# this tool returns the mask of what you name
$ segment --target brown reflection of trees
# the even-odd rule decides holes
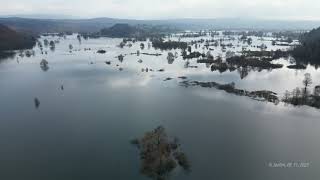
[[[141,168],[140,170],[142,174],[153,179],[158,180],[165,180],[169,178],[170,174],[174,170],[180,165],[185,171],[190,171],[190,165],[188,160],[185,154],[180,151],[180,145],[177,138],[170,139],[167,135],[164,127],[161,126],[150,132],[146,132],[142,138],[133,140],[131,143],[137,146],[140,150]]]

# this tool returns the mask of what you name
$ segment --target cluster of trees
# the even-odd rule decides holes
[[[300,38],[301,45],[297,46],[292,52],[292,54],[295,58],[298,63],[309,63],[315,65],[319,65],[320,63],[320,28],[312,30],[308,33],[303,34]]]
[[[200,32],[190,33],[186,33],[186,32],[179,36],[179,37],[184,38],[195,38],[200,37],[207,36],[207,32],[205,31],[198,31]]]
[[[187,42],[175,41],[165,41],[162,39],[153,39],[152,41],[152,45],[155,49],[168,50],[177,49],[181,49],[185,50],[189,47],[188,46]]]
[[[189,172],[191,169],[191,165],[185,153],[181,151],[181,146],[177,138],[170,138],[167,134],[165,128],[161,126],[151,131],[145,133],[142,138],[136,139],[131,140],[131,144],[135,145],[139,150],[139,154],[141,162],[140,172],[144,175],[153,179],[158,180],[163,180],[168,179],[171,174],[177,167],[181,167],[185,172]]]
[[[309,87],[310,87],[312,83],[312,79],[310,74],[308,73],[306,73],[303,82],[303,88],[300,88],[298,87],[291,91],[293,92],[286,91],[284,96],[283,99],[284,102],[287,103],[297,106],[304,105],[312,106],[313,107],[320,108],[320,86],[316,86],[313,91],[314,92],[310,92]]]
[[[251,66],[249,67],[254,67],[262,69],[274,69],[281,68],[284,66],[281,64],[274,64],[268,61],[262,60],[257,59],[259,58],[250,58],[243,56],[234,56],[227,59],[226,58],[226,62],[230,65],[240,67],[246,67]]]
[[[228,36],[232,36],[236,35],[248,37],[246,36],[253,36],[262,37],[266,34],[262,31],[238,31],[240,32],[236,31],[225,31],[224,30],[223,35]]]
[[[273,37],[280,39],[279,38],[281,39],[285,37],[288,39],[286,40],[300,39],[298,38],[302,35],[301,32],[289,31],[282,31],[278,32],[274,32],[272,33]]]
[[[278,59],[284,57],[288,57],[289,55],[290,54],[286,51],[284,51],[277,49],[279,50],[273,51],[242,51],[242,54],[247,57],[258,57],[266,60],[269,59],[270,61],[276,59]]]
[[[203,53],[197,52],[199,51],[192,52],[188,54],[186,51],[182,51],[183,60],[184,59],[190,59],[202,57],[203,58],[207,56]]]

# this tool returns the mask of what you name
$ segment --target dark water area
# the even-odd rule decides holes
[[[123,62],[119,62],[117,55],[135,53],[139,47],[139,43],[134,44],[132,48],[126,47],[122,49],[116,47],[122,40],[106,38],[83,40],[80,44],[75,36],[68,36],[55,45],[55,49],[43,48],[47,53],[42,55],[38,47],[34,47],[35,55],[28,58],[17,55],[14,59],[4,59],[0,63],[0,179],[19,180],[23,179],[44,180],[130,179],[149,179],[140,174],[139,151],[129,143],[135,137],[141,137],[144,133],[162,125],[170,135],[178,137],[191,164],[191,172],[187,173],[178,168],[172,173],[170,178],[179,180],[194,179],[257,179],[261,180],[278,179],[308,179],[313,180],[320,176],[320,131],[319,110],[311,107],[295,107],[281,103],[277,105],[265,102],[254,101],[249,98],[231,95],[219,90],[196,87],[187,88],[179,86],[180,76],[185,76],[191,80],[227,83],[234,82],[238,87],[250,90],[271,90],[281,95],[286,91],[302,85],[303,75],[308,71],[312,76],[314,85],[320,84],[320,71],[309,65],[306,70],[293,70],[285,68],[269,71],[252,71],[242,80],[237,71],[223,73],[213,72],[204,64],[189,63],[200,67],[196,68],[184,68],[185,62],[180,56],[171,65],[167,59],[168,52],[146,48],[140,52],[162,53],[162,56],[134,55],[125,55]],[[271,166],[276,163],[292,163],[307,163],[307,166],[281,168]],[[40,65],[42,59],[47,59],[49,68],[44,72]],[[289,65],[288,60],[281,59],[276,61]],[[95,53],[100,49],[106,50],[105,54]],[[144,67],[155,71],[142,72]],[[69,52],[69,44],[73,45],[72,53]],[[214,54],[224,53],[219,50],[214,50]],[[174,79],[167,81],[163,81],[169,77]],[[258,40],[253,41],[257,44],[262,42]],[[164,72],[156,71],[164,68]],[[58,37],[44,37],[54,39]]]

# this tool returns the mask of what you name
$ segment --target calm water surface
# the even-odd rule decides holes
[[[170,135],[178,137],[191,163],[192,170],[188,175],[179,169],[173,173],[171,179],[183,180],[190,179],[253,179],[257,180],[282,179],[316,179],[320,177],[320,113],[317,109],[306,107],[295,107],[254,101],[248,98],[231,95],[221,91],[194,87],[186,88],[179,86],[179,76],[187,76],[189,80],[212,81],[226,83],[235,82],[237,87],[252,90],[271,90],[281,94],[298,86],[302,86],[303,74],[307,72],[312,74],[314,85],[320,84],[320,71],[309,65],[308,70],[299,71],[287,69],[257,72],[252,71],[242,80],[237,71],[223,73],[213,72],[204,64],[196,64],[196,60],[190,60],[190,65],[199,65],[196,69],[184,68],[185,61],[179,57],[170,65],[166,57],[168,52],[146,48],[140,52],[164,53],[162,57],[127,55],[122,63],[115,57],[121,54],[128,54],[136,52],[140,43],[134,44],[132,48],[126,47],[122,49],[115,46],[122,40],[106,38],[77,41],[76,36],[68,36],[65,40],[61,39],[55,50],[51,51],[47,48],[48,55],[42,55],[38,47],[34,48],[36,55],[32,57],[4,59],[0,63],[0,178],[6,180],[88,180],[115,179],[119,180],[138,179],[148,179],[139,173],[139,151],[128,142],[133,138],[138,137],[160,125],[164,126]],[[310,165],[305,168],[271,168],[268,163],[284,163],[295,162],[306,162]],[[43,71],[38,63],[45,58],[49,63],[49,71]],[[40,102],[39,109],[35,108],[34,98],[38,98]],[[220,49],[212,51],[213,55],[224,54]],[[155,70],[154,72],[142,72],[141,68],[148,68]],[[96,54],[98,49],[105,49],[107,54]],[[71,54],[68,48],[72,43],[74,48]],[[288,60],[280,59],[281,63],[288,64]],[[175,78],[170,81],[162,81],[168,77]],[[166,72],[155,72],[163,67]],[[254,44],[262,44],[254,38]],[[107,65],[104,61],[111,61],[111,65]],[[84,48],[91,48],[91,51],[84,51]],[[51,40],[58,38],[46,37]],[[137,63],[140,58],[143,63]],[[65,90],[60,90],[62,84]],[[271,41],[264,41],[268,45]]]

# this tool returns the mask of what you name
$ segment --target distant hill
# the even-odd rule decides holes
[[[26,49],[32,48],[35,44],[35,38],[29,35],[19,33],[11,29],[6,26],[0,24],[0,52],[3,51],[11,50]]]
[[[140,24],[134,20],[120,20],[108,18],[84,19],[35,19],[21,18],[17,18],[11,17],[13,18],[0,18],[0,24],[3,24],[19,32],[38,33],[49,33],[72,32],[89,32],[87,33],[99,32],[103,28],[107,28],[119,23],[136,24]]]
[[[300,41],[301,41],[301,45],[297,47],[293,50],[293,55],[296,59],[299,64],[299,62],[315,64],[320,65],[320,28],[317,28],[301,36]]]
[[[40,14],[20,14],[4,15],[0,15],[0,18],[13,18],[17,17],[21,18],[38,19],[80,19],[75,16],[70,15],[56,14],[44,14],[38,13]]]
[[[53,32],[87,32],[89,33],[98,32],[102,29],[111,27],[116,24],[143,25],[151,25],[156,26],[160,25],[165,26],[169,26],[184,30],[190,30],[211,29],[222,30],[220,29],[229,30],[278,30],[310,30],[319,26],[320,22],[316,21],[283,21],[277,20],[273,21],[269,20],[241,19],[231,19],[233,18],[225,19],[181,19],[159,20],[141,20],[123,19],[105,18],[83,19],[34,19],[14,17],[7,18],[0,18],[0,24],[3,24],[18,31],[38,33]]]
[[[179,29],[174,28],[174,27],[162,25],[132,25],[126,24],[122,23],[124,24],[116,24],[113,26],[108,28],[104,28],[98,33],[94,33],[93,36],[100,36],[116,38],[137,38],[141,40],[144,39],[152,37],[153,38],[157,37],[162,37],[167,34],[179,32]]]
[[[115,24],[115,25],[109,28],[105,28],[101,30],[101,34],[105,36],[112,37],[120,37],[118,38],[127,37],[131,37],[135,35],[135,34],[139,32],[139,30],[135,27],[131,26],[128,24]]]

